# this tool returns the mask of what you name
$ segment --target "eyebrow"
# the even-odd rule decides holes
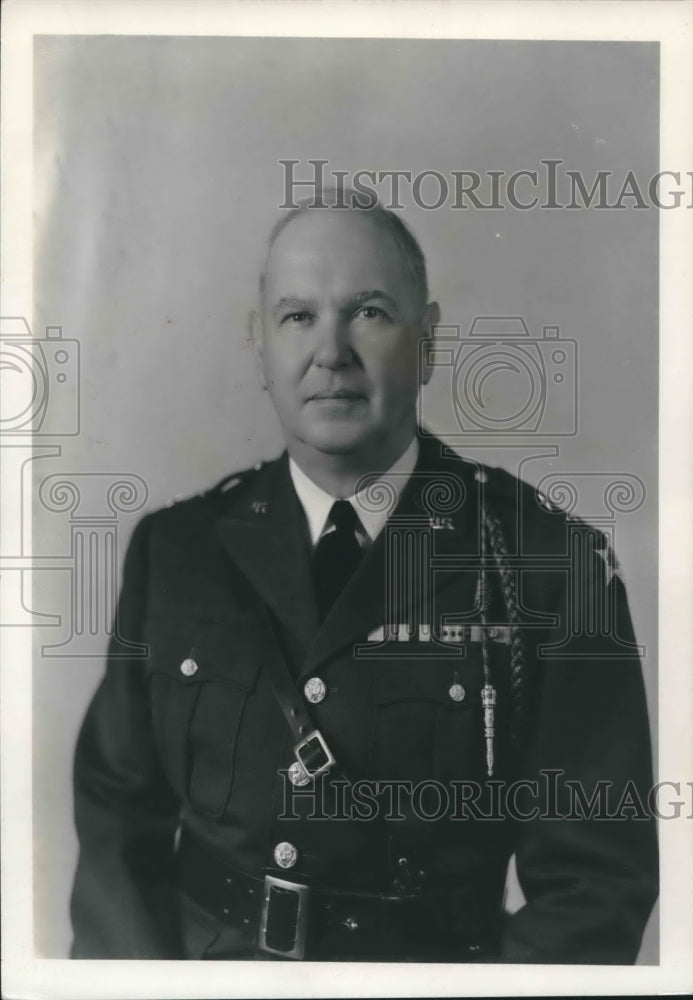
[[[388,304],[394,311],[398,311],[399,307],[395,300],[386,292],[380,289],[368,289],[360,292],[349,299],[345,305],[345,309],[356,308],[369,301],[376,300],[382,301]],[[315,307],[312,299],[304,299],[291,296],[282,296],[277,302],[273,308],[276,311],[286,308],[303,309]]]
[[[349,304],[357,306],[361,305],[365,302],[375,299],[388,303],[393,310],[398,310],[398,306],[394,299],[387,293],[380,289],[373,289],[359,292]]]
[[[312,300],[302,299],[290,296],[282,296],[273,307],[275,311],[286,308],[304,309],[313,305]]]

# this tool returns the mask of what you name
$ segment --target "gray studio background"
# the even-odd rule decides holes
[[[121,552],[141,512],[206,487],[228,473],[279,453],[279,428],[255,377],[245,318],[254,301],[261,247],[284,195],[280,159],[299,159],[298,174],[308,175],[308,158],[323,158],[340,170],[536,170],[542,157],[560,158],[591,180],[600,168],[647,178],[658,169],[658,49],[654,44],[608,43],[94,37],[42,37],[35,47],[35,333],[52,324],[81,343],[81,433],[61,440],[62,456],[34,462],[37,481],[53,473],[135,473],[146,481],[150,495],[143,511],[119,518]],[[467,329],[475,314],[522,315],[535,334],[547,323],[578,342],[580,433],[563,441],[554,460],[527,465],[523,475],[535,482],[548,472],[628,472],[641,478],[648,491],[642,507],[617,521],[617,544],[639,641],[646,646],[645,669],[651,708],[656,690],[657,594],[657,213],[653,210],[604,211],[424,210],[413,205],[405,189],[406,217],[427,253],[432,293],[441,303],[444,321]],[[34,819],[37,949],[46,956],[63,957],[69,945],[68,899],[76,852],[71,812],[71,760],[77,728],[103,667],[97,658],[38,657],[34,671]],[[37,573],[33,609],[63,615],[63,625],[37,629],[39,646],[64,640],[71,616],[69,571]],[[58,555],[71,551],[69,518],[36,506],[33,553]],[[450,385],[438,374],[427,391],[432,415],[443,414]],[[656,929],[651,920],[640,961],[657,962]],[[500,465],[507,457],[482,448],[473,453]],[[580,496],[577,513],[592,516],[591,501]]]

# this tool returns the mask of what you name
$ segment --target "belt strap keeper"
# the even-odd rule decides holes
[[[307,774],[313,778],[329,771],[335,765],[335,760],[324,738],[319,730],[313,730],[310,734],[296,744],[294,748],[294,754],[297,761]]]

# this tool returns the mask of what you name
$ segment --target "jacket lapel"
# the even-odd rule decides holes
[[[388,545],[387,534],[400,529],[403,535],[409,526],[415,539],[427,534],[436,557],[474,556],[478,535],[476,524],[478,505],[472,467],[457,459],[441,460],[441,443],[423,439],[421,443],[419,461],[386,525],[365,554],[361,563],[314,637],[301,671],[302,675],[312,672],[338,651],[353,643],[364,642],[372,630],[385,624],[395,605],[397,618],[389,624],[414,622],[421,591],[416,589],[419,580],[430,580],[431,574],[418,563],[404,565],[404,573],[409,573],[411,586],[396,587],[397,600],[388,599],[388,585],[396,570],[392,563],[393,547]],[[435,485],[437,481],[443,490],[452,475],[462,486],[462,502],[439,529],[429,529]],[[450,572],[437,572],[433,578],[431,600],[434,607],[436,599],[451,582],[460,579],[458,570],[451,566]],[[459,610],[472,600],[472,595],[467,595]]]
[[[307,646],[315,633],[318,623],[310,566],[310,557],[305,517],[290,479],[288,458],[285,453],[280,459],[267,465],[248,488],[243,491],[232,512],[221,516],[216,526],[220,540],[233,561],[281,621]]]

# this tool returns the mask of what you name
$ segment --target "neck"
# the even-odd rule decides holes
[[[367,475],[379,475],[388,471],[406,451],[414,437],[413,431],[407,436],[402,435],[395,441],[381,442],[369,449],[360,448],[358,452],[328,453],[320,451],[302,441],[296,440],[287,443],[287,449],[290,456],[300,468],[316,485],[335,498],[347,498],[355,493],[360,480]]]

